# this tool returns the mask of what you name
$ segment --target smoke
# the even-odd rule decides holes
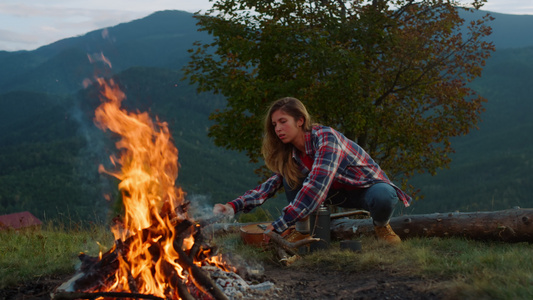
[[[192,194],[194,195],[187,195],[186,200],[190,201],[189,208],[189,215],[195,220],[206,220],[215,218],[215,215],[213,213],[213,206],[211,200],[211,195]]]
[[[85,142],[83,147],[79,149],[75,166],[77,178],[80,183],[81,201],[88,207],[94,215],[85,217],[105,222],[110,216],[111,218],[109,209],[118,198],[118,192],[114,183],[114,178],[98,172],[98,165],[104,165],[107,169],[111,165],[109,158],[110,141],[104,132],[97,128],[89,117],[93,115],[83,111],[83,96],[78,96],[69,112],[72,119],[78,123],[78,136],[82,137]]]

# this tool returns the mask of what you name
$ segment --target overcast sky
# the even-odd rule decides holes
[[[208,9],[212,6],[209,0],[1,0],[0,7],[0,50],[14,51],[19,50],[33,50],[41,46],[46,45],[61,39],[82,35],[88,32],[145,17],[156,11],[167,10],[181,10],[191,12]],[[482,10],[510,14],[524,14],[533,15],[533,0],[488,0]]]

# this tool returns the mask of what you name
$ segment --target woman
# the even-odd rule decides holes
[[[377,237],[393,244],[401,243],[400,239],[390,227],[389,220],[399,198],[407,207],[412,199],[391,182],[383,171],[361,147],[330,127],[313,124],[304,104],[295,98],[287,97],[275,101],[271,106],[265,119],[262,152],[266,166],[275,173],[267,181],[227,204],[216,204],[213,209],[214,213],[231,215],[241,211],[248,212],[274,195],[281,187],[285,187],[285,192],[290,203],[284,208],[281,216],[267,227],[266,233],[272,230],[281,233],[300,220],[304,219],[323,203],[335,205],[346,208],[357,208],[369,211],[373,220]]]

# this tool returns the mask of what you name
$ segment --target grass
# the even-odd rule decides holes
[[[101,247],[107,250],[110,246],[113,240],[111,232],[101,226],[94,225],[87,228],[67,228],[55,225],[51,222],[44,225],[42,229],[38,229],[19,231],[0,231],[0,288],[14,285],[25,281],[38,280],[42,277],[56,275],[71,274],[75,271],[75,266],[79,261],[77,257],[81,251],[93,256],[98,255]]]
[[[331,248],[325,251],[318,251],[304,256],[288,267],[311,269],[316,268],[358,273],[375,269],[388,269],[397,274],[404,274],[408,276],[419,276],[437,282],[432,288],[441,290],[450,299],[533,299],[533,250],[531,245],[527,243],[514,244],[497,242],[485,242],[454,238],[423,238],[406,240],[400,245],[395,247],[387,245],[370,237],[361,239],[363,246],[363,251],[358,253],[340,249],[338,243],[334,243]],[[243,252],[253,257],[254,248],[243,246],[241,242],[234,250]],[[260,258],[264,261],[273,259],[263,253]]]
[[[530,244],[526,243],[513,244],[496,242],[482,242],[456,238],[426,238],[407,240],[397,247],[388,246],[372,238],[362,238],[363,250],[360,254],[340,249],[335,242],[330,249],[305,255],[287,268],[325,268],[347,272],[359,272],[377,269],[387,269],[397,273],[426,278],[438,282],[435,287],[444,291],[450,299],[533,299],[533,252]],[[0,288],[26,281],[35,281],[42,277],[73,273],[78,262],[77,255],[82,252],[95,256],[100,250],[107,251],[112,244],[113,238],[108,228],[94,225],[84,229],[76,228],[66,228],[49,224],[42,229],[22,232],[0,231]],[[238,235],[228,235],[215,241],[223,252],[236,254],[248,262],[261,264],[275,261],[275,257],[271,251],[263,251],[243,244]]]

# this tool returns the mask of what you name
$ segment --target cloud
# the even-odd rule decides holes
[[[482,10],[507,14],[529,14],[529,15],[533,14],[533,4],[531,1],[517,0],[489,0],[483,5]]]
[[[153,0],[149,1],[143,0],[94,0],[90,1],[82,0],[2,0],[0,4],[0,50],[30,50],[65,38],[82,35],[91,31],[117,25],[126,22],[145,17],[156,11],[167,10],[181,10],[191,12],[209,9],[212,4],[207,0]],[[533,5],[531,1],[517,0],[490,0],[483,6],[483,10],[502,13],[517,14],[533,14]]]
[[[33,34],[21,33],[16,31],[0,29],[0,50],[13,51],[32,48],[34,46],[35,42],[39,37],[37,34]]]
[[[37,9],[26,5],[10,5],[0,4],[0,28],[10,28],[8,29],[1,29],[0,38],[0,50],[6,50],[11,51],[24,49],[29,50],[66,38],[81,35],[91,31],[116,25],[120,23],[127,22],[147,16],[148,13],[101,9],[58,8],[54,9],[50,8]]]

